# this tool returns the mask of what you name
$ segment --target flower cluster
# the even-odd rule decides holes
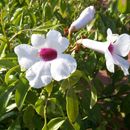
[[[16,46],[14,50],[18,57],[18,61],[21,67],[22,68],[26,69],[26,77],[28,80],[30,85],[35,88],[40,88],[49,84],[52,80],[53,79],[57,81],[68,78],[70,74],[74,72],[76,70],[77,66],[76,60],[71,56],[72,55],[62,53],[68,48],[69,44],[68,38],[62,37],[61,33],[55,30],[51,30],[47,33],[46,37],[43,35],[37,34],[33,34],[31,37],[31,41],[32,47],[31,45],[23,44]],[[76,43],[81,44],[88,48],[92,49],[101,53],[105,55],[106,63],[107,70],[114,73],[114,64],[120,66],[125,75],[128,75],[129,64],[127,60],[123,59],[123,57],[127,56],[130,50],[130,36],[127,34],[122,34],[120,35],[116,34],[112,34],[112,32],[109,28],[107,31],[107,41],[103,42],[96,41],[89,39],[81,39],[76,42]],[[91,7],[87,7],[80,15],[79,18],[72,23],[69,29],[69,34],[80,29],[93,19],[95,14],[95,10],[93,6],[89,6]]]

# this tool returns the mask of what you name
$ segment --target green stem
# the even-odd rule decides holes
[[[23,29],[25,30],[21,30],[14,34],[9,40],[10,43],[17,35],[18,35],[25,31],[32,31],[32,29]]]
[[[47,99],[46,98],[44,109],[44,123],[46,126],[47,122],[47,109],[48,99],[50,98],[52,90],[48,92],[47,90],[48,94]],[[52,88],[54,87],[52,86],[51,86]],[[51,83],[51,85],[52,85],[52,84]],[[44,88],[44,90],[45,90],[45,89]]]
[[[45,103],[44,110],[44,124],[47,124],[47,108],[48,98]]]

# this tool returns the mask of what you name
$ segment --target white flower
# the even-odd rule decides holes
[[[31,38],[31,42],[32,46],[25,44],[23,44],[16,46],[14,50],[18,57],[18,61],[21,67],[27,69],[26,73],[26,77],[28,80],[30,85],[35,88],[40,88],[43,86],[45,86],[51,82],[52,78],[57,81],[59,81],[66,78],[72,73],[76,70],[77,65],[76,61],[71,55],[67,54],[63,54],[63,53],[67,48],[69,44],[69,42],[67,38],[61,36],[61,35],[58,31],[52,30],[47,33],[46,37],[46,39],[44,35],[37,34],[33,34]]]
[[[71,34],[73,32],[78,30],[82,28],[92,20],[95,14],[95,10],[94,6],[90,6],[88,7],[82,11],[82,12],[78,18],[78,19],[74,21],[71,25],[69,29],[69,34]]]
[[[128,61],[123,58],[121,58],[127,56],[130,50],[130,36],[127,34],[122,34],[120,35],[116,34],[112,34],[112,32],[109,28],[107,31],[107,41],[105,42],[100,42],[88,39],[81,39],[77,41],[77,43],[81,43],[82,44],[88,48],[89,48],[104,54],[105,56],[107,69],[111,72],[114,73],[114,64],[118,65],[120,68],[121,66],[121,68],[124,73],[124,75],[128,75],[129,74],[128,70],[130,65]]]

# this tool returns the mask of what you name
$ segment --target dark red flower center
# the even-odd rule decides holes
[[[49,48],[41,48],[39,52],[39,56],[45,61],[49,61],[54,60],[57,56],[57,51],[55,49]]]
[[[114,47],[111,43],[108,48],[108,49],[112,55],[114,48]]]

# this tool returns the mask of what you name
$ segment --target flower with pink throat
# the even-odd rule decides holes
[[[71,34],[71,33],[80,29],[84,27],[93,19],[95,14],[95,10],[94,6],[90,6],[88,7],[82,11],[80,15],[71,25],[69,29],[69,34]]]
[[[109,28],[107,31],[107,41],[103,42],[96,41],[89,39],[81,39],[77,41],[78,44],[82,44],[86,47],[92,49],[101,53],[105,55],[106,62],[106,66],[108,70],[109,71],[113,73],[114,73],[114,64],[119,66],[122,70],[124,73],[124,75],[128,75],[129,74],[128,70],[130,65],[128,61],[123,58],[127,56],[130,50],[130,36],[127,34],[122,34],[120,35],[116,34],[112,34],[112,32]]]
[[[44,35],[37,34],[33,34],[31,37],[31,42],[32,46],[27,44],[23,44],[16,46],[14,50],[18,57],[18,61],[21,67],[26,69],[26,77],[28,80],[30,85],[35,88],[40,88],[49,84],[52,80],[53,79],[57,81],[68,78],[70,74],[74,72],[76,69],[77,65],[76,61],[71,55],[67,54],[63,54],[63,53],[67,48],[69,44],[69,43],[68,39],[67,39],[60,34],[61,33],[55,30],[51,30],[47,33],[46,37],[46,39]]]

